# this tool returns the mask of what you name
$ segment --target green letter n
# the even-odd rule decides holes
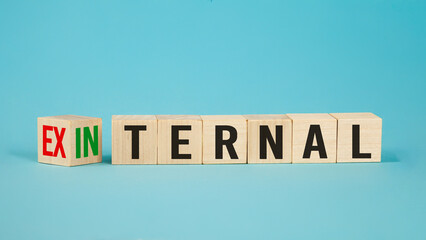
[[[96,156],[98,155],[98,126],[96,125],[95,124],[94,129],[93,138],[90,132],[90,128],[88,127],[84,127],[84,137],[83,135],[84,141],[84,157],[88,157],[88,148],[89,142],[91,147],[93,155]]]

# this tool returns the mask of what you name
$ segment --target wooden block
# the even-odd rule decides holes
[[[381,162],[381,149],[382,127],[382,119],[372,113],[332,113],[331,115],[337,119],[338,123],[337,150],[337,162]]]
[[[112,115],[112,164],[157,164],[157,118],[153,115]]]
[[[102,122],[101,118],[88,117],[71,115],[61,115],[63,116],[39,117],[38,120],[38,161],[43,163],[67,166],[73,166],[101,162],[102,160]]]
[[[292,122],[290,118],[283,114],[276,115],[243,115],[248,121],[248,163],[291,163],[292,139]]]
[[[337,124],[337,120],[329,114],[287,114],[293,121],[293,152],[292,163],[335,163],[336,161]]]
[[[202,164],[202,122],[200,116],[194,115],[157,115],[158,123],[158,164]]]
[[[247,163],[247,120],[241,115],[212,115],[210,116],[201,116],[203,123],[203,164],[219,164],[242,163]]]

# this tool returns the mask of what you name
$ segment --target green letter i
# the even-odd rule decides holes
[[[81,128],[76,128],[76,158],[81,158]]]

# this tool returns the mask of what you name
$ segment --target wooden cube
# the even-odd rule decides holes
[[[337,120],[329,114],[287,114],[293,121],[293,152],[292,163],[335,163],[336,161],[337,124]]]
[[[61,115],[63,116],[40,117],[37,119],[38,131],[38,161],[42,163],[52,164],[66,166],[73,166],[101,162],[102,160],[102,122],[101,118],[88,117],[71,115]]]
[[[114,115],[112,118],[112,164],[157,164],[157,118],[153,115]]]
[[[158,123],[158,164],[202,164],[202,122],[200,116],[194,115],[157,115]]]
[[[338,123],[337,148],[337,162],[381,162],[381,149],[382,127],[382,119],[372,113],[334,113],[330,114],[337,119]]]
[[[248,121],[248,163],[291,163],[292,153],[292,122],[290,118],[283,114],[279,114],[275,115],[243,115]]]
[[[219,164],[242,163],[247,163],[247,120],[241,115],[212,115],[210,116],[201,116],[203,123],[203,164]]]

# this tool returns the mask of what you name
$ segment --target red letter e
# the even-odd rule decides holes
[[[52,139],[48,138],[47,135],[47,131],[52,131],[53,129],[53,127],[51,126],[43,125],[43,155],[48,156],[53,156],[53,152],[47,150],[47,143],[52,143]]]

